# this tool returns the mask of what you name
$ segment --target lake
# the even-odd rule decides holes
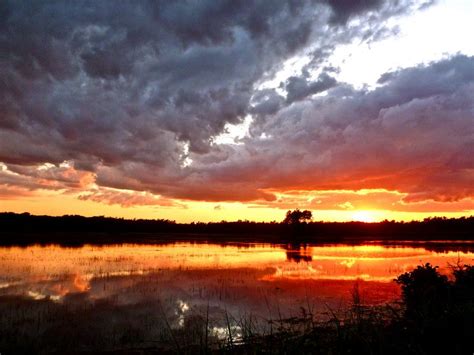
[[[391,245],[366,244],[362,245],[281,245],[246,243],[215,244],[211,243],[178,242],[149,245],[126,244],[101,246],[89,245],[73,248],[56,246],[0,247],[0,325],[2,330],[14,323],[32,338],[51,327],[62,332],[60,319],[67,321],[72,313],[78,328],[97,327],[97,332],[111,331],[100,336],[113,338],[113,327],[127,327],[141,334],[143,341],[163,338],[166,330],[186,328],[195,317],[205,318],[215,337],[227,337],[230,331],[238,339],[246,322],[263,331],[272,326],[272,320],[296,317],[309,313],[317,315],[322,319],[328,314],[339,314],[349,308],[356,298],[362,305],[378,305],[397,301],[400,295],[399,287],[392,279],[422,264],[429,263],[439,266],[442,273],[449,274],[451,266],[461,263],[472,264],[474,260],[473,245],[468,243],[395,243]]]

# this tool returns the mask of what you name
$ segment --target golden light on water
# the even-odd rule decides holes
[[[19,294],[38,299],[47,297],[58,301],[67,294],[86,293],[92,298],[109,297],[113,291],[132,288],[146,280],[147,286],[165,283],[168,287],[188,293],[196,288],[206,284],[212,289],[223,282],[227,285],[245,285],[245,291],[254,294],[254,290],[272,288],[271,284],[289,288],[285,292],[293,293],[292,288],[322,282],[326,285],[326,292],[332,293],[332,297],[347,297],[352,283],[358,280],[364,280],[370,297],[377,294],[382,299],[395,297],[397,288],[392,281],[396,276],[426,262],[441,266],[441,272],[449,272],[449,264],[455,264],[460,261],[471,264],[474,259],[474,253],[449,251],[445,252],[431,251],[423,247],[386,247],[378,245],[364,245],[356,246],[346,245],[295,247],[278,246],[267,244],[232,244],[224,245],[203,243],[199,244],[185,242],[172,244],[150,245],[137,245],[131,244],[104,246],[87,245],[77,248],[67,248],[56,246],[0,247],[0,294]],[[321,296],[316,290],[315,297]],[[386,290],[380,294],[381,289]]]

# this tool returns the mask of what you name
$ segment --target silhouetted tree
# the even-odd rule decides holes
[[[312,218],[312,212],[308,210],[304,210],[302,211],[298,209],[297,209],[293,211],[287,211],[285,219],[283,221],[284,224],[291,225],[297,225],[307,221],[309,222]]]
[[[303,234],[304,228],[308,222],[312,219],[312,212],[308,210],[302,210],[297,209],[292,211],[288,210],[286,216],[282,223],[289,226],[290,230],[294,237],[296,236],[300,236]]]

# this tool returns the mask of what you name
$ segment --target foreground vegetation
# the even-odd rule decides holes
[[[237,350],[243,353],[258,353],[262,352],[279,353],[336,354],[472,354],[474,350],[473,336],[474,332],[474,267],[465,265],[454,268],[452,282],[445,276],[439,274],[436,267],[426,264],[400,276],[396,280],[402,287],[402,299],[398,305],[389,305],[379,308],[371,307],[367,308],[360,305],[357,292],[354,293],[354,303],[352,308],[343,319],[335,316],[326,323],[314,323],[312,319],[305,317],[291,322],[292,326],[271,336],[254,339]],[[294,324],[304,324],[303,331],[295,329]]]
[[[400,276],[395,281],[401,286],[402,296],[399,303],[382,306],[364,306],[361,302],[357,282],[352,293],[352,307],[342,313],[328,309],[325,317],[314,313],[310,305],[302,305],[300,317],[266,319],[263,328],[261,321],[250,316],[236,318],[225,310],[220,319],[210,318],[209,306],[190,312],[185,316],[171,312],[162,300],[153,299],[143,302],[121,305],[111,299],[92,302],[86,302],[85,294],[71,294],[59,303],[49,299],[35,300],[18,297],[6,296],[0,298],[0,353],[74,353],[103,351],[125,353],[223,353],[246,354],[272,353],[279,354],[303,353],[314,354],[471,354],[474,350],[474,267],[465,265],[454,266],[451,278],[440,274],[436,267],[426,264]]]

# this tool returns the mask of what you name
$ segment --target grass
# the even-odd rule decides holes
[[[149,300],[126,305],[109,300],[92,301],[83,299],[80,294],[70,295],[60,304],[47,299],[36,301],[20,297],[0,297],[0,350],[5,353],[85,353],[92,352],[201,354],[216,353],[247,354],[424,354],[470,354],[474,348],[472,340],[474,316],[473,295],[474,267],[464,265],[455,267],[451,281],[439,274],[436,268],[426,264],[398,277],[397,281],[402,287],[402,298],[400,302],[378,306],[367,306],[362,303],[358,283],[353,286],[351,307],[342,312],[328,307],[324,317],[320,314],[313,313],[313,305],[309,302],[301,306],[299,315],[285,318],[279,312],[275,318],[260,318],[250,314],[237,316],[226,310],[222,312],[212,312],[210,304],[177,313],[171,303],[161,299]]]
[[[78,259],[78,251],[74,250],[78,265],[88,270],[99,266],[100,270],[93,270],[94,277],[88,281],[89,289],[82,292],[67,291],[59,301],[46,295],[36,300],[31,297],[6,295],[0,296],[0,354],[67,353],[172,353],[191,354],[224,353],[247,354],[267,353],[334,354],[431,354],[442,353],[457,354],[472,353],[474,328],[474,267],[459,264],[452,266],[450,277],[442,276],[436,267],[427,264],[401,275],[396,279],[401,289],[401,301],[377,306],[364,304],[364,281],[346,283],[352,286],[350,306],[337,306],[312,298],[311,294],[322,294],[325,281],[314,282],[313,288],[306,290],[305,297],[294,298],[298,290],[292,289],[286,296],[278,288],[280,281],[258,283],[270,288],[248,288],[247,283],[259,276],[250,269],[243,268],[220,270],[150,269],[150,273],[115,274],[107,265],[116,263],[125,264],[133,271],[139,266],[131,259],[113,253],[107,257]],[[78,284],[82,280],[60,274],[60,269],[50,268],[50,279],[61,279],[60,285]],[[261,311],[241,307],[244,297],[262,298]],[[293,297],[293,311],[289,313],[282,301],[289,295]],[[39,282],[45,289],[58,286],[47,280]],[[24,264],[30,272],[33,255],[28,252],[29,261]],[[18,281],[13,277],[13,268],[3,272],[12,276],[11,283]],[[169,290],[177,284],[186,285],[186,288]],[[184,301],[190,296],[194,301],[192,305]],[[288,280],[287,288],[298,284]],[[62,259],[60,265],[67,264],[67,259]],[[52,250],[50,256],[58,255]]]

